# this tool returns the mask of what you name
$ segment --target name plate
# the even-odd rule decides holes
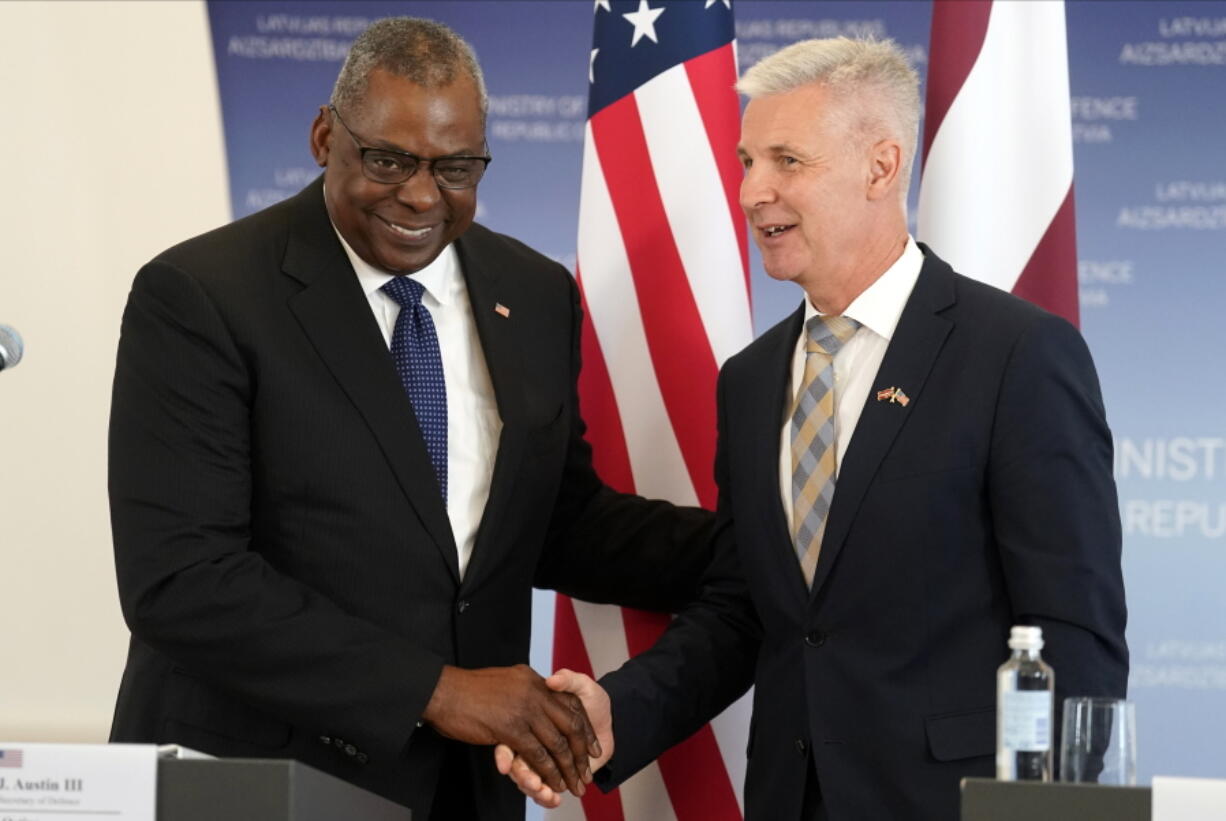
[[[62,821],[67,818],[133,821],[155,821],[157,764],[157,748],[153,745],[122,745],[56,744],[9,742],[0,741],[0,821]]]
[[[1154,776],[1152,783],[1152,821],[1221,821],[1226,818],[1226,780],[1220,779]]]

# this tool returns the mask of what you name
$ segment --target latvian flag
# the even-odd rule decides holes
[[[720,364],[752,339],[746,233],[737,197],[742,174],[735,153],[740,124],[731,0],[596,0],[594,41],[589,69],[590,97],[584,148],[577,269],[585,307],[581,401],[600,476],[614,488],[684,504],[714,508],[715,384]],[[739,819],[749,709],[744,701],[608,796],[591,789],[580,803],[566,801],[553,817],[695,821]],[[651,646],[668,623],[667,617],[574,602],[559,595],[556,609],[554,664],[600,676]]]
[[[1077,324],[1078,315],[1071,123],[1064,3],[1060,0],[934,0],[924,137],[924,165],[920,191],[917,236],[957,270],[1023,297]]]

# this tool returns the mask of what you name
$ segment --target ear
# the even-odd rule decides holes
[[[320,167],[326,167],[330,148],[330,138],[332,131],[332,119],[328,106],[320,106],[320,109],[312,124],[309,135],[310,149],[313,157]]]
[[[878,142],[870,149],[867,198],[871,201],[882,200],[895,193],[901,169],[902,147],[896,140],[886,139]]]

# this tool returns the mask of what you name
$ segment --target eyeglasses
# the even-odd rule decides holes
[[[490,156],[474,156],[454,155],[432,158],[419,157],[411,153],[363,145],[341,117],[335,106],[329,104],[328,108],[345,129],[359,151],[364,176],[374,182],[391,185],[401,184],[411,178],[422,165],[428,166],[437,185],[445,189],[466,189],[477,185],[491,160]]]

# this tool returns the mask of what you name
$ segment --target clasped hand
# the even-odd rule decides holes
[[[547,687],[542,677],[525,664],[512,667],[487,668],[471,670],[446,665],[423,717],[441,735],[474,745],[500,745],[508,751],[508,762],[515,755],[538,775],[538,783],[555,795],[567,789],[580,796],[592,776],[591,760],[599,759],[604,751],[579,696],[564,689]]]
[[[566,696],[581,703],[580,710],[585,712],[585,722],[594,733],[595,743],[591,758],[583,762],[584,784],[590,783],[591,775],[608,761],[614,750],[610,699],[604,689],[587,675],[562,669],[543,681],[547,688],[557,696]],[[495,762],[499,772],[510,777],[522,792],[544,808],[556,808],[561,802],[560,780],[551,779],[550,769],[536,766],[537,761],[512,745],[500,742],[495,750]],[[574,794],[580,797],[583,793],[582,788],[577,791],[567,782]]]

